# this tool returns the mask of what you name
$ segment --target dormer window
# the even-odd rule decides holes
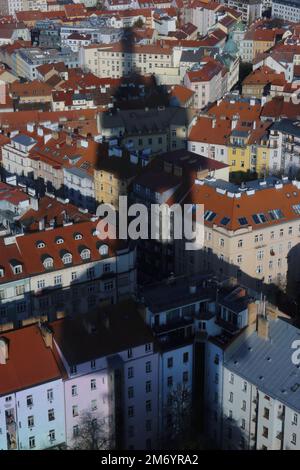
[[[70,253],[65,253],[62,257],[62,261],[64,264],[68,264],[72,263],[72,254]]]
[[[1,266],[0,271],[0,278],[3,277],[4,277],[4,270]]]
[[[12,259],[14,260],[10,260],[10,264],[12,268],[14,274],[16,275],[22,273],[22,265],[18,260]]]
[[[49,257],[44,258],[43,263],[45,269],[52,269],[53,267],[53,260],[52,258],[48,256]]]
[[[74,239],[77,240],[82,240],[83,237],[81,233],[75,233],[74,235]]]
[[[99,253],[103,256],[109,255],[108,254],[108,246],[104,244],[102,245],[101,245],[99,249]]]
[[[84,260],[90,259],[90,250],[86,248],[82,250],[80,254],[80,255],[83,261]]]
[[[42,249],[40,248],[45,248],[46,245],[45,244],[43,241],[37,241],[36,246],[37,248]]]
[[[64,243],[64,239],[60,237],[57,237],[56,240],[56,244],[63,244]]]

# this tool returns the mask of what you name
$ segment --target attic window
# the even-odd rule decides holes
[[[295,213],[299,215],[300,215],[300,204],[297,204],[292,206]]]
[[[82,250],[80,254],[81,258],[84,260],[89,259],[90,257],[90,250],[86,248]]]
[[[39,241],[36,243],[36,247],[40,249],[43,248],[45,248],[46,245],[45,244],[43,241]]]
[[[103,256],[108,255],[108,246],[106,245],[101,245],[99,249],[99,253]]]
[[[230,223],[230,218],[227,217],[223,217],[220,223],[225,226],[228,225],[229,221]]]
[[[3,277],[4,277],[4,269],[2,268],[0,268],[0,278]]]
[[[83,237],[81,233],[75,233],[74,235],[74,239],[77,240],[81,240]]]
[[[269,213],[271,219],[274,220],[278,220],[284,218],[284,215],[280,209],[273,209],[275,210],[270,210]]]
[[[62,257],[62,261],[64,264],[68,264],[72,263],[72,254],[70,253],[65,253]]]
[[[14,274],[17,274],[15,275],[22,273],[22,265],[16,265],[18,266],[14,266],[13,269]]]
[[[267,221],[267,217],[262,213],[258,213],[260,214],[256,214],[252,215],[252,218],[255,223],[255,224],[266,223]]]
[[[238,221],[241,226],[248,225],[248,221],[246,217],[241,217],[237,219],[239,220]]]
[[[210,221],[210,222],[216,217],[216,213],[212,211],[207,210],[204,215],[204,220],[206,221]]]
[[[48,257],[44,259],[43,264],[45,269],[51,269],[53,266],[53,259],[50,257]]]
[[[64,239],[60,237],[59,237],[57,238],[56,239],[56,244],[60,244],[64,243]]]

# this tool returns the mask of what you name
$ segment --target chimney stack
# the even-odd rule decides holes
[[[4,337],[0,337],[0,365],[4,365],[7,363],[8,357],[8,340]]]
[[[269,322],[267,318],[263,315],[258,315],[257,318],[257,332],[259,337],[265,339],[265,340],[269,339]]]
[[[47,348],[53,348],[53,333],[51,329],[48,324],[44,322],[40,324],[40,330],[44,341]]]

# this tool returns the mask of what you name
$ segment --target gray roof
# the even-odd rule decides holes
[[[292,355],[294,351],[292,347],[293,340],[300,340],[300,330],[291,324],[285,318],[279,318],[275,320],[269,320],[269,339],[260,338],[256,331],[251,334],[231,357],[225,361],[225,365],[231,372],[235,373],[259,388],[264,393],[278,400],[294,410],[300,411],[300,368],[292,363]]]
[[[300,121],[287,119],[281,119],[280,121],[276,122],[271,126],[271,130],[275,130],[292,135],[299,137],[300,137]]]
[[[268,176],[268,177],[250,181],[244,182],[244,191],[249,190],[253,190],[257,191],[267,189],[265,188],[270,188],[274,187],[276,183],[280,183],[284,185],[292,182],[287,178],[281,180],[274,176]],[[205,178],[205,184],[228,191],[234,193],[240,193],[242,189],[239,185],[219,179],[215,179]]]
[[[21,145],[28,147],[37,143],[37,141],[31,137],[26,135],[20,134],[18,134],[12,138],[12,141]]]
[[[73,168],[66,168],[64,169],[65,171],[74,175],[80,178],[85,178],[92,179],[92,176],[88,174],[85,170],[75,167]]]
[[[133,110],[122,110],[114,112],[101,113],[99,117],[101,127],[105,129],[118,128],[125,128],[125,131],[129,134],[136,134],[148,132],[162,132],[169,128],[170,125],[184,126],[188,124],[192,121],[193,115],[192,111],[184,108],[174,107],[167,107],[162,109],[149,109],[148,111],[139,109]]]
[[[196,279],[191,278],[179,277],[161,282],[152,284],[143,288],[140,293],[143,298],[146,305],[151,311],[153,314],[186,305],[201,301],[214,299],[216,289],[209,284],[208,286],[203,286],[203,281],[207,280],[207,275],[200,276],[199,274]],[[190,286],[195,286],[195,292],[190,291]]]

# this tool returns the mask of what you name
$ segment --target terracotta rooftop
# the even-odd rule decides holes
[[[47,348],[40,331],[38,325],[32,325],[27,327],[4,333],[0,336],[8,342],[8,359],[6,364],[0,364],[0,395],[6,395],[11,393],[29,388],[58,379],[62,378],[62,365],[57,362],[51,348]]]

